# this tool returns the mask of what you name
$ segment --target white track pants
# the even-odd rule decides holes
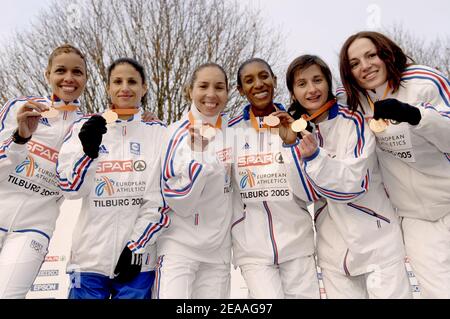
[[[244,264],[240,266],[241,272],[249,291],[249,298],[256,299],[320,299],[319,285],[317,275],[315,261],[313,256],[297,258],[277,265]]]
[[[423,220],[404,217],[402,221],[402,227],[406,251],[408,257],[413,271],[418,281],[422,298],[441,298],[450,299],[450,213],[438,221],[432,222]]]
[[[183,256],[173,255],[164,255],[158,257],[158,262],[156,267],[155,280],[153,291],[153,299],[227,299],[230,295],[230,276],[231,267],[229,263],[221,264],[206,263],[193,260]]]
[[[0,299],[14,299],[25,298],[38,273],[46,255],[49,241],[48,238],[36,232],[18,232],[10,233],[0,232]]]

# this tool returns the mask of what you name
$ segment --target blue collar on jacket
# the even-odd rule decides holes
[[[250,110],[251,104],[249,104],[245,106],[243,110],[243,117],[246,121],[250,119]],[[278,103],[274,103],[277,108],[282,111],[286,111],[285,107],[282,104]]]
[[[339,106],[337,102],[329,109],[328,119],[330,120],[336,117],[338,113],[339,107]]]

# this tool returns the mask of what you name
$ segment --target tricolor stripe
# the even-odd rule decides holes
[[[164,127],[167,127],[163,122],[155,120],[146,121],[142,120],[143,123],[150,126],[157,125]]]
[[[130,250],[134,251],[145,246],[155,234],[157,234],[161,229],[169,227],[171,221],[167,213],[171,209],[167,206],[165,207],[159,208],[160,218],[157,223],[150,223],[145,229],[143,233],[136,242],[131,242],[128,246]]]
[[[317,132],[317,136],[319,140],[319,146],[323,148],[324,142],[323,138],[320,131],[319,125],[316,126]]]
[[[268,206],[268,203],[265,201],[263,201],[263,205],[266,211],[268,219],[269,233],[272,245],[274,256],[273,263],[274,265],[278,265],[278,251],[276,242],[275,238],[274,229],[272,218],[272,214]]]
[[[5,124],[5,120],[8,114],[14,105],[18,102],[25,102],[29,100],[36,101],[36,102],[48,104],[48,100],[43,97],[38,97],[30,96],[28,97],[21,97],[14,99],[11,100],[6,103],[0,111],[0,131],[4,130]]]
[[[439,93],[441,98],[448,107],[450,107],[450,81],[440,74],[433,70],[424,68],[422,67],[414,66],[412,67],[408,67],[402,74],[401,80],[406,81],[414,79],[422,79],[431,81],[436,87]]]
[[[361,186],[363,187],[363,190],[356,192],[345,193],[326,189],[317,185],[307,173],[306,166],[307,168],[307,162],[304,162],[304,171],[306,176],[308,180],[313,186],[315,190],[325,197],[338,201],[349,201],[355,199],[362,194],[368,191],[368,181],[369,181],[368,172],[364,178],[367,182],[363,181]]]
[[[369,187],[370,177],[370,173],[368,168],[367,171],[367,172],[361,184],[361,187],[367,192]]]
[[[390,220],[387,218],[381,215],[366,207],[360,206],[353,203],[347,203],[347,205],[360,211],[377,218],[384,221],[388,223],[390,223]]]
[[[6,158],[7,157],[6,152],[7,148],[8,149],[12,142],[12,136],[5,141],[3,143],[1,147],[0,148],[0,159]]]
[[[164,183],[164,189],[163,187],[164,195],[164,196],[169,197],[182,197],[188,194],[192,188],[195,182],[203,167],[201,164],[192,160],[189,165],[189,176],[190,182],[184,187],[180,189],[172,189],[166,184],[168,183]]]
[[[345,272],[347,276],[350,276],[350,273],[347,266],[347,258],[349,251],[349,249],[347,249],[344,259],[343,264],[344,273]]]
[[[345,89],[342,85],[340,88],[339,86],[336,90],[336,95],[337,97],[346,93]]]
[[[161,269],[163,265],[163,263],[164,255],[162,255],[158,257],[157,262],[155,268],[155,277],[153,290],[155,299],[160,299],[160,287],[161,273]]]
[[[364,128],[364,119],[361,113],[356,111],[355,112],[351,111],[346,108],[342,107],[340,107],[338,112],[338,116],[339,114],[345,118],[352,120],[355,124],[355,128],[357,136],[357,142],[354,151],[355,158],[358,158],[363,153],[364,145],[365,147]]]
[[[59,184],[60,188],[64,191],[78,191],[84,181],[84,178],[90,166],[93,161],[91,158],[84,154],[77,162],[74,167],[71,178],[74,180],[71,183],[68,179],[62,178],[58,175]]]
[[[244,119],[244,115],[242,114],[238,115],[238,116],[231,119],[228,124],[228,127],[231,127],[235,125]]]
[[[246,219],[246,211],[244,211],[243,214],[243,216],[239,219],[234,222],[231,226],[231,229],[238,224]]]
[[[190,124],[188,120],[184,121],[180,127],[175,131],[172,137],[169,142],[164,161],[163,172],[163,178],[165,182],[170,178],[174,176],[173,161],[174,156],[177,149],[181,142],[187,135]]]
[[[447,112],[439,111],[431,104],[429,103],[424,103],[420,104],[426,109],[431,109],[435,111],[441,115],[442,116],[450,119],[450,111]]]
[[[316,192],[311,184],[308,180],[304,178],[300,163],[301,155],[298,145],[297,145],[293,147],[292,146],[291,151],[300,179],[302,183],[303,188],[307,196],[309,201],[315,201],[319,199],[321,197]]]
[[[325,202],[325,204],[316,211],[314,215],[314,222],[316,222],[319,216],[324,209],[327,205],[329,203]]]

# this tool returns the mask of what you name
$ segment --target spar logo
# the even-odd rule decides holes
[[[246,169],[246,171],[240,181],[240,187],[241,189],[245,189],[247,186],[247,185],[251,188],[255,186],[256,185],[255,178],[256,174],[251,171],[248,169]]]
[[[52,162],[56,164],[58,157],[58,151],[55,150],[45,145],[32,140],[27,143],[27,148],[29,152],[35,155]]]
[[[257,153],[259,154],[254,154],[250,155],[242,156],[238,158],[238,167],[260,166],[262,166],[269,165],[273,163],[273,154],[271,153]]]
[[[100,197],[101,196],[106,192],[107,195],[110,196],[114,194],[114,190],[113,186],[114,182],[108,178],[104,176],[103,175],[100,181],[97,185],[95,189],[95,191],[96,195]]]
[[[124,172],[133,172],[133,161],[131,160],[120,161],[116,161],[112,160],[114,161],[105,161],[99,162],[97,169],[97,173],[105,173]]]
[[[35,171],[38,167],[37,163],[35,163],[35,161],[31,155],[29,155],[24,162],[23,162],[16,167],[15,172],[19,174],[22,173],[26,173],[24,174],[28,177],[33,177],[35,173]]]
[[[136,171],[141,172],[145,170],[147,166],[146,162],[143,160],[135,160],[137,161],[129,160],[125,160],[121,161],[117,160],[110,161],[105,161],[99,162],[96,173],[123,173]]]

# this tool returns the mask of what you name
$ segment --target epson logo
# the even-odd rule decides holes
[[[39,277],[50,276],[58,276],[59,274],[59,270],[51,269],[49,270],[40,270],[38,275]]]
[[[32,291],[54,291],[59,289],[59,284],[57,283],[49,283],[47,284],[36,284],[32,285],[31,290]]]

